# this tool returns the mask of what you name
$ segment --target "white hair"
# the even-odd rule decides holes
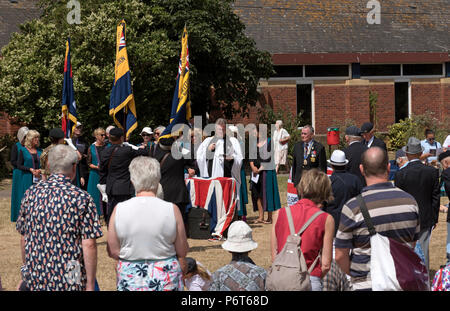
[[[277,124],[281,127],[283,126],[283,121],[281,120],[277,120],[276,123]]]
[[[112,125],[111,125],[107,127],[105,132],[108,134],[109,134],[110,130],[116,127]]]
[[[160,131],[161,135],[163,131],[164,133],[165,127],[163,126],[157,126],[159,127],[155,128],[154,132],[159,131]]]
[[[144,156],[140,156],[133,159],[129,165],[130,179],[135,189],[136,193],[143,191],[150,191],[158,195],[158,190],[160,179],[161,179],[160,166],[159,162],[156,159]]]
[[[66,175],[71,173],[73,165],[77,163],[78,159],[77,153],[69,145],[59,144],[51,149],[48,155],[48,162],[49,170],[51,174],[62,174]]]

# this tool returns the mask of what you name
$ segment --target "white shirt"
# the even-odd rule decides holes
[[[372,138],[368,141],[367,146],[369,148],[370,148],[374,140],[374,137],[376,136],[372,136]]]
[[[176,256],[175,244],[177,230],[173,204],[155,197],[144,197],[136,197],[120,203],[116,205],[115,227],[120,244],[119,259],[130,261],[139,260],[161,260]]]
[[[283,128],[279,129],[281,130],[275,130],[273,138],[275,152],[281,150],[287,150],[288,148],[288,143],[284,144],[284,145],[280,143],[280,140],[284,139],[290,136],[287,131]]]

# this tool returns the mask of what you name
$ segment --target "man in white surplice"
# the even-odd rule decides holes
[[[233,177],[236,181],[237,193],[237,197],[239,201],[240,177],[240,171],[243,159],[243,157],[240,145],[238,141],[235,137],[230,137],[226,135],[226,120],[219,118],[215,124],[215,135],[211,137],[206,138],[199,147],[197,151],[197,161],[201,177],[207,177],[211,178],[222,177]]]

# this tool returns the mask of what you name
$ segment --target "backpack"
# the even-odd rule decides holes
[[[311,287],[310,274],[316,265],[320,256],[320,252],[308,270],[306,263],[301,247],[301,235],[307,228],[323,211],[316,212],[303,226],[297,234],[295,232],[290,206],[285,207],[289,224],[290,234],[281,252],[277,254],[274,261],[268,271],[266,279],[266,290],[271,291],[311,291]]]
[[[441,268],[435,274],[431,289],[433,291],[450,291],[450,264],[445,265],[447,266],[441,266]]]

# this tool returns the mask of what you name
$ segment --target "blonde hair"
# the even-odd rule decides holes
[[[93,133],[94,138],[95,137],[101,133],[104,132],[106,135],[106,131],[101,127],[100,127],[96,129],[95,129]]]
[[[35,130],[29,130],[27,134],[26,135],[25,139],[24,146],[28,148],[33,148],[32,141],[35,138],[40,136],[39,132]]]
[[[328,176],[323,172],[316,169],[312,169],[303,172],[301,179],[297,187],[297,191],[301,198],[305,198],[311,200],[316,204],[320,204],[326,201],[328,202],[334,200],[332,193],[331,182]]]

